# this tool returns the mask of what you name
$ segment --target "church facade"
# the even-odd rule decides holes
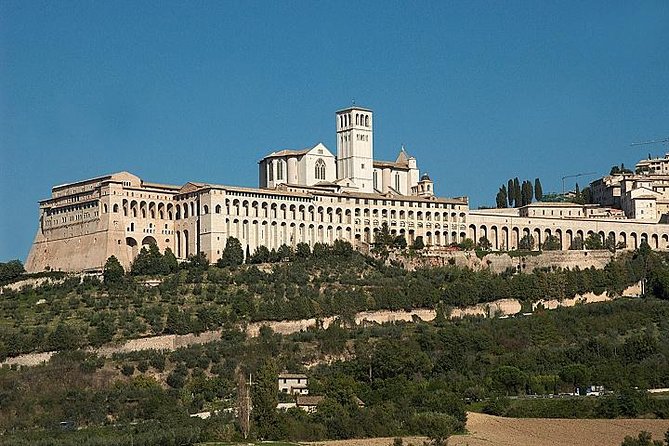
[[[228,237],[236,237],[249,253],[262,244],[272,250],[282,245],[330,243],[337,239],[349,241],[357,248],[367,247],[373,242],[375,233],[385,222],[393,234],[404,236],[409,244],[421,236],[426,245],[437,248],[460,242],[467,238],[477,241],[485,236],[496,250],[514,250],[524,235],[533,235],[538,246],[549,236],[557,236],[563,249],[569,249],[574,238],[594,233],[603,238],[612,236],[631,250],[645,240],[658,250],[669,247],[668,225],[646,220],[622,219],[615,215],[542,203],[526,209],[470,211],[467,197],[439,198],[434,195],[434,184],[427,174],[420,174],[416,160],[402,147],[394,161],[374,160],[373,111],[360,107],[350,107],[336,112],[337,151],[335,155],[322,143],[300,150],[281,150],[270,153],[258,162],[260,187],[254,188],[192,182],[177,186],[147,182],[131,173],[123,172],[53,187],[50,198],[40,201],[39,227],[25,266],[28,271],[59,270],[67,271],[100,270],[109,256],[115,255],[127,270],[141,247],[154,243],[162,250],[170,248],[180,260],[202,251],[212,262],[220,258]]]

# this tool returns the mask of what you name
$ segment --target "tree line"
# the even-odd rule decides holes
[[[521,184],[518,177],[508,180],[507,184],[502,184],[496,196],[496,207],[501,208],[514,207],[518,208],[532,203],[533,199],[541,201],[543,197],[543,189],[539,178],[536,178],[533,183],[529,180],[524,180]]]

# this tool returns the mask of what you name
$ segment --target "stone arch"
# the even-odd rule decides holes
[[[204,206],[203,204],[203,213],[204,215],[209,214],[209,206],[205,204]]]
[[[630,233],[630,238],[632,242],[632,248],[634,249],[638,249],[639,245],[639,242],[637,234],[635,232],[631,232],[633,233]]]
[[[221,212],[221,205],[219,204],[217,204],[215,208],[215,213],[220,214]]]
[[[625,232],[621,232],[619,235],[619,243],[624,244],[624,247],[627,248],[627,236]]]
[[[532,235],[533,235],[534,239],[534,245],[535,249],[539,249],[542,244],[544,240],[542,238],[542,233],[540,229],[539,228],[535,228]]]
[[[152,244],[158,245],[157,244],[157,242],[154,237],[150,236],[145,236],[147,237],[144,237],[141,244],[142,244],[142,247],[151,245]]]
[[[513,227],[511,233],[511,243],[508,249],[510,250],[518,248],[518,244],[520,240],[521,236],[520,235],[520,229],[517,227]]]
[[[470,224],[468,228],[469,230],[468,237],[476,243],[477,241],[477,229],[475,225],[474,224]]]
[[[560,248],[560,250],[564,250],[565,248],[563,242],[563,233],[561,229],[559,228],[555,229],[555,230],[553,235],[557,238]]]
[[[503,250],[508,250],[510,249],[509,242],[510,242],[509,237],[509,228],[505,226],[501,228],[501,240],[498,249]]]
[[[484,237],[490,241],[488,235],[487,225],[481,225],[478,232],[477,237],[478,238],[474,239],[474,242],[478,244],[479,240],[479,239]]]
[[[139,250],[137,241],[132,237],[126,237],[126,247],[128,255],[128,257],[132,260],[134,260],[137,255]]]
[[[176,231],[175,235],[176,245],[176,257],[178,258],[182,258],[181,249],[182,244],[181,235],[180,231]]]
[[[659,238],[657,234],[652,234],[651,237],[651,247],[655,249],[658,249],[659,247]]]
[[[190,248],[189,233],[188,229],[183,231],[184,239],[184,257],[187,258],[190,256]]]
[[[119,207],[117,203],[115,203],[112,208],[112,210],[114,213],[118,213],[119,209]]]

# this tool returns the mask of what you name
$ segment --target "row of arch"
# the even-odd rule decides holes
[[[318,206],[310,205],[282,204],[234,199],[232,201],[228,199],[225,203],[226,214],[232,217],[237,216],[259,218],[272,218],[286,220],[306,221],[351,224],[354,217],[409,220],[442,221],[448,221],[458,223],[464,223],[466,219],[466,213],[462,212],[409,210],[389,208],[360,208],[346,209],[338,207]],[[215,209],[215,213],[221,213],[222,208],[218,204]],[[210,213],[207,205],[203,207],[203,214]]]
[[[227,215],[261,218],[270,218],[346,224],[351,224],[354,217],[427,221],[448,221],[458,223],[464,223],[467,215],[463,212],[398,210],[391,208],[361,208],[349,209],[308,205],[283,204],[233,199],[226,199],[225,210]],[[163,220],[179,220],[198,215],[198,207],[194,201],[179,204],[124,200],[120,209],[117,203],[112,204],[112,212],[117,213],[121,211],[125,217],[158,219]],[[219,214],[223,213],[223,207],[218,203],[213,209],[214,213]],[[210,207],[206,204],[202,206],[201,213],[206,215],[210,213]],[[103,213],[107,213],[109,210],[106,202],[103,206]]]
[[[578,237],[582,242],[595,233],[603,243],[608,240],[621,247],[631,249],[637,249],[644,240],[652,249],[664,249],[669,248],[669,235],[634,231],[598,231],[578,229],[545,228],[516,226],[478,225],[472,224],[468,226],[467,237],[477,242],[484,236],[490,243],[493,250],[516,250],[520,241],[525,235],[531,235],[534,241],[534,249],[539,249],[549,237],[553,236],[557,238],[562,250],[572,249],[574,240]]]
[[[355,113],[355,125],[359,125],[367,127],[371,126],[370,125],[370,115],[362,113]],[[342,128],[350,126],[352,122],[352,116],[349,112],[348,114],[343,114],[339,115],[340,124],[340,128]]]

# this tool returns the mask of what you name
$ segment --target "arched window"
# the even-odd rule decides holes
[[[365,117],[365,126],[368,127],[369,127],[369,117],[367,114]]]
[[[108,211],[108,209],[107,204],[103,204],[103,213],[107,213]]]
[[[395,175],[395,189],[398,193],[400,190],[400,175],[401,174],[397,173]]]
[[[221,212],[221,206],[220,204],[215,207],[215,212],[218,214],[222,213]]]
[[[284,164],[282,160],[279,160],[277,166],[277,180],[282,180],[283,178],[283,164]]]
[[[274,167],[273,162],[270,162],[268,166],[268,173],[269,181],[273,181],[274,179]]]
[[[208,214],[209,213],[209,209],[208,205],[204,205],[203,208],[203,212],[204,214]]]
[[[113,207],[113,212],[118,213],[118,208],[119,210],[118,204],[114,204]]]
[[[374,171],[373,174],[373,185],[374,189],[378,189],[378,176],[377,171]]]
[[[315,164],[315,178],[321,180],[325,180],[325,171],[326,167],[325,163],[322,159],[318,159]]]

